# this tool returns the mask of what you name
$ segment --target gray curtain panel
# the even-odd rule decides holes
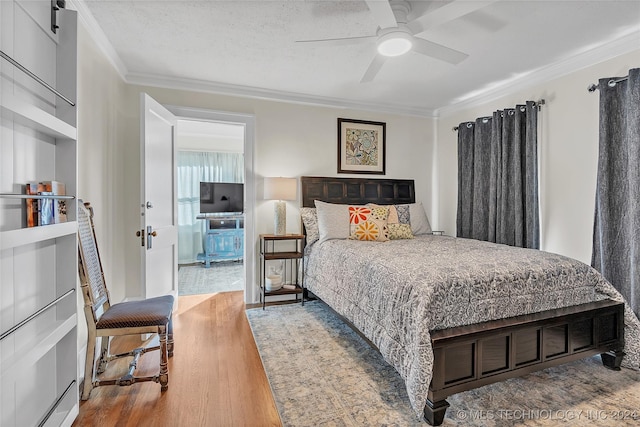
[[[609,82],[620,78],[604,78],[599,80],[600,104],[599,151],[592,259],[592,266],[602,273],[624,296],[634,312],[640,319],[640,68],[629,70],[628,79],[609,87]]]
[[[527,101],[526,105],[519,105],[515,108],[496,111],[491,117],[482,117],[473,122],[461,123],[458,128],[458,195],[457,236],[529,248],[539,249],[538,176],[537,151],[537,104],[533,101]]]

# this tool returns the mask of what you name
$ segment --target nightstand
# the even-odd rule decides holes
[[[296,302],[300,294],[302,305],[304,305],[304,289],[303,278],[304,268],[303,255],[305,236],[301,234],[288,234],[284,235],[263,234],[259,235],[260,243],[260,272],[259,276],[261,292],[261,300],[264,311],[267,296],[295,295]],[[275,277],[269,278],[272,269],[278,273]],[[268,285],[267,280],[271,280],[271,288],[267,290]],[[280,277],[280,283],[276,285],[276,279]]]

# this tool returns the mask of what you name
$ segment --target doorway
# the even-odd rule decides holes
[[[244,187],[244,124],[210,121],[178,119],[176,129],[176,147],[178,222],[178,295],[192,295],[244,290]],[[213,197],[214,193],[220,193],[222,200]]]
[[[245,302],[252,302],[255,296],[254,287],[247,284],[254,283],[255,274],[254,259],[254,251],[251,245],[243,242],[254,242],[254,202],[255,198],[253,168],[254,116],[248,115],[220,112],[173,106],[166,106],[177,118],[176,144],[179,162],[181,154],[186,158],[193,156],[204,158],[219,165],[210,169],[202,178],[208,182],[242,182],[244,187],[244,215],[241,215],[241,221],[233,221],[234,228],[242,228],[242,244],[235,249],[240,252],[234,257],[227,257],[209,262],[208,269],[202,259],[198,260],[195,251],[202,256],[206,244],[204,240],[207,231],[213,222],[194,218],[199,215],[199,194],[193,191],[190,196],[190,200],[182,200],[179,193],[178,198],[179,271],[178,294],[212,293],[233,290],[244,290]],[[240,171],[229,171],[230,165],[238,163],[239,158],[241,163]],[[181,231],[186,231],[187,239],[180,239]],[[221,227],[226,230],[230,226],[225,222]],[[183,245],[188,245],[188,250],[181,249],[181,240]],[[189,282],[189,289],[183,286],[185,282]],[[185,215],[189,215],[188,221],[184,221]],[[181,180],[179,169],[177,179]]]

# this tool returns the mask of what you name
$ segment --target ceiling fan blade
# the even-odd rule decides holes
[[[364,83],[372,81],[378,73],[388,58],[384,56],[377,54],[373,59],[361,80],[360,83]]]
[[[296,43],[323,44],[336,46],[337,45],[348,45],[360,43],[369,39],[374,39],[377,37],[374,35],[370,36],[363,36],[353,37],[339,38],[327,39],[305,40],[297,40]]]
[[[398,26],[396,19],[390,4],[388,0],[365,0],[369,8],[380,28],[390,28]]]
[[[453,64],[458,64],[469,56],[464,53],[430,41],[415,37],[412,50],[418,53],[444,61]]]
[[[418,34],[431,28],[445,23],[451,21],[487,6],[500,0],[457,1],[455,0],[447,4],[415,19],[407,24],[409,28],[414,34]]]

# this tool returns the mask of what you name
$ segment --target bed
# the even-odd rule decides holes
[[[600,353],[604,366],[620,370],[621,363],[637,369],[640,362],[640,323],[618,292],[591,267],[563,256],[467,239],[422,233],[414,238],[377,242],[331,239],[313,243],[305,249],[305,287],[310,296],[322,300],[381,353],[403,378],[413,409],[431,425],[441,425],[449,405],[446,399],[450,395]],[[413,180],[321,177],[301,177],[302,207],[313,208],[316,200],[334,204],[363,205],[371,202],[380,205],[415,205],[415,189]]]

